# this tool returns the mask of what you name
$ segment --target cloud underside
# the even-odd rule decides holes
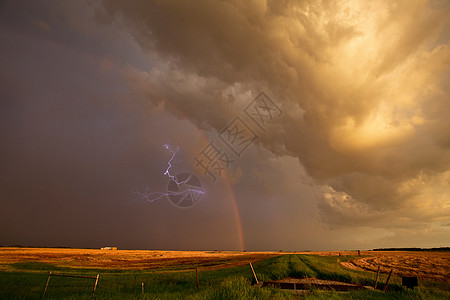
[[[322,221],[334,227],[374,224],[381,227],[408,224],[448,224],[450,212],[450,129],[449,74],[450,60],[449,34],[450,6],[444,1],[383,1],[371,2],[349,1],[141,1],[105,1],[97,13],[99,23],[118,19],[134,37],[145,51],[157,58],[150,70],[132,66],[124,67],[123,73],[137,97],[145,101],[162,102],[179,118],[188,118],[200,127],[220,130],[236,112],[225,104],[230,99],[245,97],[260,90],[270,91],[285,112],[283,116],[260,140],[263,146],[278,155],[296,156],[315,182],[323,186],[323,196],[318,200]]]

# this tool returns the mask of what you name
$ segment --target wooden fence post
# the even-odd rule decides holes
[[[198,290],[199,288],[198,273],[198,267],[196,267],[196,286]]]
[[[43,299],[44,297],[46,292],[49,282],[52,272],[50,270],[48,277],[44,290],[43,295]]]
[[[94,286],[92,297],[94,297],[97,285],[98,284],[99,274],[97,274],[96,279]]]
[[[142,281],[142,293],[144,296],[144,283]]]
[[[386,292],[388,286],[391,276],[392,272],[393,272],[392,268],[389,274],[384,288],[383,292]]]
[[[376,277],[376,281],[374,287],[375,290],[377,287],[377,285],[379,277],[380,269],[380,265],[378,265],[377,276]]]
[[[252,270],[254,276],[257,284],[259,284],[259,282],[257,278],[256,274],[251,263],[250,262],[250,266]]]

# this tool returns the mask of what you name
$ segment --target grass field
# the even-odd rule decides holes
[[[450,299],[450,285],[448,280],[420,280],[418,288],[411,290],[401,287],[401,279],[395,275],[391,279],[387,292],[369,290],[346,292],[312,290],[306,294],[299,295],[279,289],[253,286],[255,282],[248,262],[252,261],[256,273],[260,281],[280,279],[287,277],[295,277],[300,278],[311,277],[336,280],[351,283],[373,286],[375,281],[375,273],[344,268],[340,263],[354,261],[366,258],[353,255],[344,255],[288,254],[277,255],[275,253],[217,252],[166,252],[168,257],[158,256],[154,257],[158,264],[151,264],[150,260],[146,262],[150,269],[138,269],[137,257],[145,260],[146,255],[162,254],[165,252],[146,251],[136,252],[132,259],[123,251],[97,252],[101,250],[46,249],[9,249],[18,255],[0,255],[0,299],[41,299],[50,270],[54,273],[90,276],[100,275],[95,298],[100,299],[286,299]],[[45,297],[47,299],[91,299],[95,279],[51,277]],[[97,261],[92,268],[87,258],[82,256],[77,261],[75,251],[90,251]],[[382,273],[377,287],[383,288],[388,274]],[[195,266],[199,265],[199,289],[196,288]],[[133,261],[132,268],[126,268],[126,256]],[[111,256],[115,256],[116,262],[123,262],[117,264],[111,263]],[[53,252],[53,258],[44,255],[47,251]],[[144,294],[142,290],[142,282],[144,287]]]
[[[6,247],[0,249],[0,270],[10,270],[14,263],[33,262],[37,262],[51,264],[55,264],[59,267],[80,268],[91,268],[121,270],[121,269],[132,270],[140,270],[173,269],[178,270],[181,268],[188,269],[194,267],[199,266],[205,269],[213,269],[243,265],[259,260],[279,255],[279,252],[253,252],[231,251],[156,251],[134,250],[116,250],[116,251],[92,249],[37,248],[12,248]]]

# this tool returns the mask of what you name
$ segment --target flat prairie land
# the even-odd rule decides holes
[[[180,299],[184,298],[195,299],[367,299],[450,299],[450,285],[449,278],[450,252],[368,251],[361,251],[359,256],[357,251],[297,252],[253,252],[231,251],[165,251],[143,250],[108,250],[52,248],[0,248],[0,299],[42,299],[44,294],[47,299],[88,299],[93,293],[93,281],[84,276],[99,277],[95,298],[100,299]],[[252,271],[248,265],[252,261],[255,274],[260,282],[295,280],[300,285],[305,282],[335,286],[349,285],[358,286],[358,290],[351,290],[344,292],[311,289],[307,287],[298,295],[282,289],[255,286],[256,281]],[[419,287],[412,290],[402,287],[401,275],[420,276]],[[376,282],[376,271],[379,264],[383,270]],[[392,269],[393,274],[389,282],[387,273]],[[366,286],[374,287],[377,282],[377,290],[361,287]],[[56,276],[50,279],[50,272]],[[60,277],[69,275],[73,277]]]
[[[377,272],[378,266],[380,266],[380,272],[387,273],[392,269],[394,274],[397,276],[415,276],[426,279],[450,282],[450,252],[443,252],[425,251],[421,252],[405,251],[362,251],[361,255],[366,257],[359,258],[357,257],[346,262],[341,263],[343,266],[358,270]]]
[[[285,252],[253,252],[231,251],[173,251],[151,250],[110,250],[88,249],[44,248],[0,248],[0,270],[5,271],[11,270],[11,265],[30,262],[49,264],[63,268],[126,270],[158,270],[165,271],[191,269],[197,266],[205,270],[214,270],[245,265],[272,257],[289,254]],[[341,266],[355,270],[376,272],[379,265],[381,273],[387,273],[392,269],[395,276],[417,276],[426,279],[450,282],[450,252],[431,252],[393,251],[360,251],[361,256],[355,251],[320,251],[318,252],[294,252],[298,254],[305,254],[325,256],[352,257],[348,259],[342,259]]]
[[[186,269],[198,266],[210,270],[240,266],[242,265],[280,255],[280,252],[253,252],[231,251],[168,251],[146,250],[108,250],[86,249],[46,248],[11,248],[0,248],[0,270],[8,271],[11,265],[23,263],[39,263],[50,264],[58,267],[81,268],[112,269],[117,270],[152,270],[159,269],[166,270],[175,269],[179,270]]]
[[[393,269],[393,275],[398,276],[416,276],[425,279],[450,282],[450,252],[426,251],[360,251],[360,257],[357,251],[320,251],[318,252],[297,252],[301,254],[311,254],[323,256],[351,256],[351,259],[346,259],[340,263],[341,266],[355,270],[377,272],[378,266],[380,266],[380,273],[388,273]]]

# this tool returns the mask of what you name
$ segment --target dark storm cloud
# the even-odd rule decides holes
[[[250,249],[325,249],[391,246],[395,237],[411,246],[438,246],[449,231],[450,194],[449,74],[449,1],[320,1],[49,1],[3,1],[0,6],[0,63],[1,135],[0,244],[18,243],[98,247],[114,243],[128,248],[233,249],[240,248],[234,198],[241,215],[245,242]],[[204,182],[207,193],[192,210],[178,210],[165,199],[146,204],[133,198],[131,191],[148,188],[154,191],[165,191],[168,179],[163,174],[170,154],[161,146],[166,143],[183,147],[175,171],[192,171],[192,157],[236,116],[261,91],[266,91],[283,110],[283,116],[268,125],[265,132],[258,131],[258,139],[236,162],[229,179],[234,190],[228,190],[225,177],[215,184]]]
[[[97,247],[112,244],[125,248],[197,249],[201,248],[240,249],[234,212],[223,187],[217,186],[195,211],[176,210],[165,198],[149,205],[134,196],[132,191],[147,187],[157,191],[166,191],[167,177],[163,175],[170,154],[161,146],[165,143],[176,143],[193,137],[198,130],[188,122],[178,120],[157,107],[145,115],[122,80],[122,73],[116,70],[126,64],[144,66],[150,62],[140,54],[139,48],[127,34],[114,26],[97,26],[91,18],[94,9],[85,2],[73,2],[62,4],[58,1],[46,1],[38,4],[25,1],[10,1],[2,4],[0,12],[0,95],[1,99],[0,196],[0,245],[17,244],[51,246]],[[185,229],[197,231],[197,236],[186,236]],[[222,236],[211,241],[204,236]]]
[[[450,56],[448,34],[450,7],[447,2],[407,1],[382,1],[374,3],[339,1],[134,1],[104,1],[99,17],[105,19],[119,17],[142,46],[162,58],[170,68],[166,74],[174,75],[174,68],[182,80],[175,85],[172,80],[152,71],[146,74],[165,83],[160,88],[171,95],[170,100],[189,118],[201,126],[206,123],[219,130],[223,125],[223,118],[218,115],[220,99],[211,96],[212,91],[222,91],[225,85],[242,87],[255,91],[266,88],[276,95],[286,113],[278,132],[260,139],[266,147],[280,154],[296,155],[317,183],[328,185],[330,189],[320,201],[323,220],[333,225],[376,223],[383,217],[372,218],[368,215],[391,210],[413,215],[418,206],[432,215],[440,210],[432,207],[432,198],[437,197],[448,211],[448,192],[424,193],[424,188],[449,176],[450,154],[448,146],[448,74]],[[187,96],[183,91],[183,81],[190,86],[189,78],[197,78],[197,91]],[[342,214],[343,207],[348,207],[348,211],[358,211],[361,216],[355,221],[351,214]]]

